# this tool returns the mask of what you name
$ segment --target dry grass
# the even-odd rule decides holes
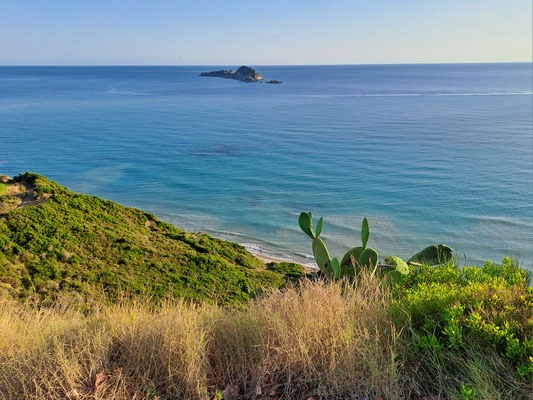
[[[224,309],[209,305],[194,305],[184,302],[168,302],[156,307],[147,302],[128,303],[99,307],[86,315],[70,305],[58,305],[54,308],[37,310],[29,306],[3,303],[0,314],[0,399],[214,399],[227,384],[239,386],[243,398],[264,398],[305,399],[310,396],[339,399],[360,397],[393,399],[404,398],[396,353],[398,333],[385,312],[390,296],[379,280],[369,274],[353,289],[344,289],[339,284],[306,283],[301,286],[273,292],[241,310]]]

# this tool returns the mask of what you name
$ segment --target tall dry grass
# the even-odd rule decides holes
[[[305,399],[311,396],[326,398],[404,398],[397,356],[398,335],[385,310],[390,301],[388,292],[380,280],[368,273],[353,289],[341,285],[310,282],[265,295],[244,309],[226,309],[204,304],[196,305],[180,301],[168,302],[155,306],[147,302],[126,302],[96,308],[86,315],[68,304],[37,310],[32,307],[10,303],[2,304],[0,314],[0,399],[214,399],[228,385],[237,385],[243,398],[262,398]]]

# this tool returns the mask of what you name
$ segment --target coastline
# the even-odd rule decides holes
[[[318,270],[318,268],[315,264],[307,263],[301,263],[296,261],[289,258],[282,258],[269,255],[259,252],[255,249],[251,249],[245,246],[250,253],[265,263],[266,265],[273,262],[278,263],[282,263],[286,262],[299,264],[303,266],[309,270],[312,271]]]
[[[192,232],[196,232],[200,231],[206,233],[218,239],[231,242],[236,243],[242,246],[249,252],[261,260],[266,264],[274,262],[279,263],[287,262],[299,264],[311,270],[316,270],[319,268],[314,261],[314,257],[310,254],[296,253],[289,250],[274,246],[270,243],[261,243],[260,239],[246,234],[242,234],[234,231],[211,229],[203,229],[199,230],[197,226],[184,226],[181,221],[171,218],[165,218],[166,221],[185,230]],[[164,214],[162,217],[166,217]]]
[[[266,264],[274,262],[278,263],[287,262],[292,262],[292,261],[284,259],[269,256],[256,252],[251,252],[255,257],[260,259],[261,260]]]
[[[274,262],[279,263],[288,262],[292,263],[296,262],[294,260],[277,258],[275,257],[265,255],[257,252],[251,251],[250,252],[250,253],[262,261],[267,265]],[[296,263],[301,265],[306,268],[309,272],[317,271],[319,267],[308,264],[304,264]]]

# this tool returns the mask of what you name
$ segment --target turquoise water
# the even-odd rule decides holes
[[[73,189],[150,211],[183,229],[206,232],[245,244],[254,250],[309,263],[310,242],[297,226],[297,214],[308,210],[326,219],[322,235],[332,253],[339,254],[358,242],[361,219],[368,216],[371,231],[370,244],[383,255],[393,254],[407,257],[429,244],[441,241],[454,247],[467,264],[476,264],[488,258],[497,260],[506,255],[519,258],[526,268],[533,263],[533,189],[532,64],[321,66],[256,67],[266,80],[277,79],[284,81],[280,86],[197,76],[201,72],[221,68],[217,67],[0,67],[0,172],[13,175],[28,170],[41,173]]]

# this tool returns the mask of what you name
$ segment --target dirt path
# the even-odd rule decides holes
[[[23,184],[26,190],[26,194],[18,195],[22,202],[17,208],[21,208],[29,206],[34,205],[40,204],[47,200],[47,198],[40,199],[38,200],[34,199],[34,197],[33,193],[35,189],[35,187],[26,181],[22,181],[21,183]]]
[[[33,194],[35,187],[26,181],[22,181],[18,183],[20,183],[23,185],[26,191],[23,193],[15,194],[11,195],[20,199],[21,203],[15,208],[8,212],[10,212],[22,208],[29,206],[36,205],[40,204],[46,201],[48,197],[40,199],[35,199]],[[5,214],[0,214],[0,219],[5,218],[8,213],[3,213]]]

